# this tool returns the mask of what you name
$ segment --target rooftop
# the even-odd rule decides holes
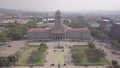
[[[46,29],[34,28],[29,29],[27,32],[48,32],[52,30],[48,28]]]
[[[119,25],[120,25],[120,23],[114,23]]]
[[[70,29],[66,30],[69,32],[89,32],[89,29],[87,28],[72,28]]]
[[[71,28],[65,25],[62,25],[63,29],[59,29],[58,31],[55,31],[55,33],[60,33],[60,32],[64,32],[64,30],[68,32],[89,32],[89,29],[88,28]],[[50,31],[52,31],[56,27],[53,25],[48,28],[42,29],[42,28],[32,28],[28,30],[27,32],[49,32]],[[65,29],[63,30],[63,29]]]
[[[103,21],[106,21],[107,22],[111,20],[107,19],[103,19]]]

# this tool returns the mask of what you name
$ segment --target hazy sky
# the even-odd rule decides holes
[[[54,11],[60,9],[58,10],[67,11],[78,11],[93,10],[120,10],[120,0],[0,0],[0,8],[4,8],[15,9],[25,10],[38,11]]]

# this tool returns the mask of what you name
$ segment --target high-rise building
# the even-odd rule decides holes
[[[120,39],[120,23],[114,23],[112,26],[111,30],[111,34],[115,37],[117,38],[118,36]]]
[[[103,17],[101,19],[100,26],[100,30],[105,31],[110,31],[111,25],[111,20],[109,18]]]

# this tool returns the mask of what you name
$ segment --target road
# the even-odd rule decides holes
[[[110,45],[107,45],[109,44],[102,42],[98,42],[100,41],[96,40],[93,42],[97,48],[99,48],[103,49],[106,54],[106,58],[111,62],[112,60],[116,60],[120,65],[120,58],[118,58],[118,55],[120,57],[120,55],[112,54],[111,50],[112,52],[112,49],[110,49]]]

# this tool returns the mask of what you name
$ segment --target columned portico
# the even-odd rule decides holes
[[[53,34],[52,37],[53,35],[52,39],[55,40],[61,40],[65,39],[65,34],[63,33],[59,33],[61,34]]]

